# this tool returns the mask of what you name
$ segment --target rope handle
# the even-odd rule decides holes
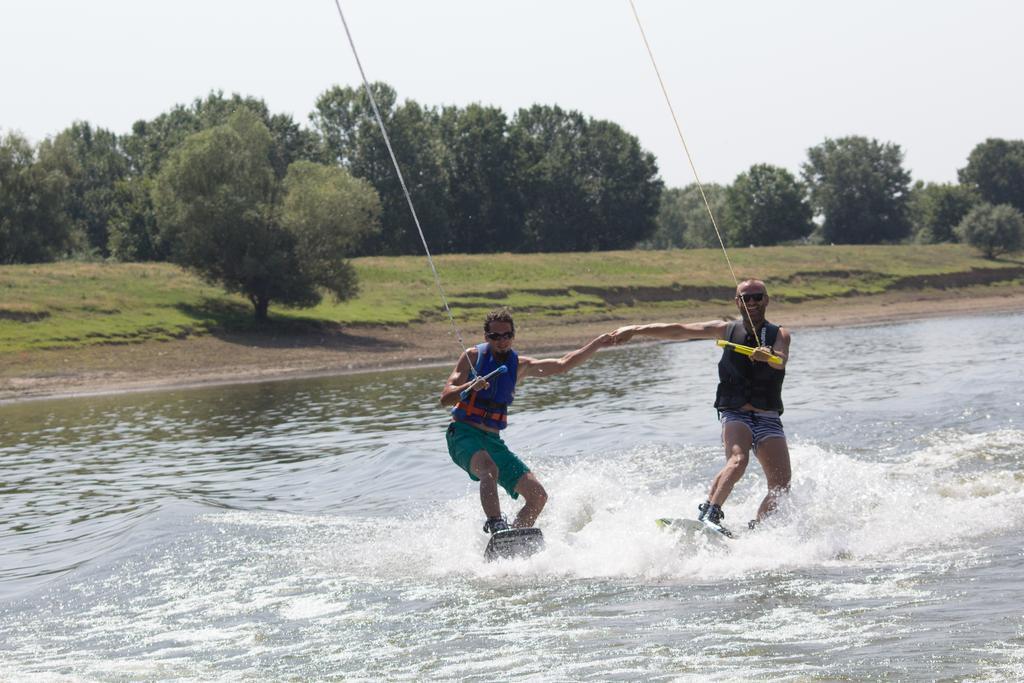
[[[482,377],[478,377],[477,379],[486,381],[497,374],[504,374],[508,372],[507,366],[503,364],[499,366],[494,370]],[[466,400],[472,390],[467,388],[460,393],[460,397],[462,400]]]
[[[718,346],[725,348],[749,357],[757,350],[752,347],[731,342],[721,339],[716,341]],[[769,361],[781,364],[784,362],[782,358],[773,354],[769,356]]]

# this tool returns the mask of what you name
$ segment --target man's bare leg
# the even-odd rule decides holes
[[[723,427],[723,444],[725,448],[726,464],[713,480],[709,497],[710,502],[714,505],[722,506],[738,481],[743,475],[749,461],[749,453],[752,443],[752,435],[748,427],[740,422],[728,422]]]
[[[527,472],[518,480],[515,491],[525,498],[525,505],[519,512],[512,526],[513,528],[532,527],[546,504],[548,496],[543,486],[532,472]]]
[[[790,493],[791,469],[790,456],[786,439],[782,436],[766,439],[760,442],[756,451],[756,456],[765,474],[769,491],[759,506],[757,516],[758,523],[770,515],[777,509],[780,497]]]
[[[488,519],[493,519],[501,516],[500,503],[497,492],[498,474],[498,468],[486,451],[480,450],[473,454],[470,463],[470,468],[472,472],[479,480],[480,501],[484,512]]]

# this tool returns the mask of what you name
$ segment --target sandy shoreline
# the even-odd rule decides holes
[[[404,327],[353,327],[331,337],[275,338],[258,335],[205,336],[172,341],[0,355],[0,404],[41,399],[327,376],[454,363],[460,348],[447,323],[427,323]],[[923,318],[1024,311],[1024,303],[1016,287],[974,287],[954,290],[897,291],[880,295],[851,297],[794,304],[773,302],[768,318],[792,330],[797,354],[800,328],[867,325]],[[710,320],[730,315],[735,312],[718,303],[686,309],[684,317],[674,319],[664,314],[638,319],[600,318],[532,319],[527,315],[517,316],[517,350],[528,355],[553,354],[574,348],[600,333],[634,322]],[[467,345],[479,342],[480,330],[464,328],[462,332]],[[438,369],[439,384],[447,371]]]

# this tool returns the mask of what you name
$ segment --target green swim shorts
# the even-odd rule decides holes
[[[451,460],[470,475],[471,480],[480,481],[471,471],[470,464],[472,456],[477,452],[482,450],[487,452],[499,470],[498,482],[514,500],[520,495],[514,490],[520,478],[531,470],[515,455],[509,450],[499,435],[476,428],[461,422],[451,422],[447,428],[446,439]]]

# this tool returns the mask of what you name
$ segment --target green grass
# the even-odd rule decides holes
[[[66,263],[0,267],[0,352],[167,339],[219,331],[255,330],[251,306],[243,297],[230,295],[169,264]],[[735,283],[720,250],[675,250],[556,254],[445,255],[434,259],[457,320],[479,319],[481,312],[503,303],[521,314],[554,319],[564,316],[628,316],[669,307],[677,310],[700,301],[727,301]],[[1005,284],[1022,279],[1020,262],[985,260],[961,245],[900,246],[782,247],[732,250],[729,254],[738,277],[756,276],[768,281],[772,297],[793,302],[883,292],[894,287],[960,286],[970,284],[981,271],[991,271],[983,280]],[[272,329],[278,333],[354,324],[405,324],[446,319],[425,257],[374,257],[355,260],[362,292],[354,300],[339,303],[327,298],[314,309],[293,310],[271,304]]]
[[[101,343],[124,343],[181,337],[194,332],[204,332],[228,317],[216,309],[217,304],[240,303],[173,266],[157,264],[56,263],[0,267],[0,352],[40,348],[69,347]],[[247,316],[248,312],[238,305],[238,315]]]

